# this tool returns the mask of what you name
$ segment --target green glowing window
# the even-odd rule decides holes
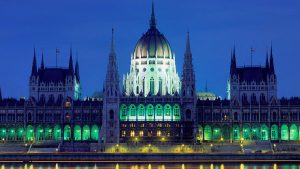
[[[71,127],[68,125],[67,124],[64,128],[64,140],[71,140]]]
[[[153,116],[154,112],[153,104],[152,106],[151,104],[147,106],[147,115],[149,116]]]
[[[8,140],[14,140],[15,136],[16,132],[15,134],[15,128],[10,128],[8,131]]]
[[[45,139],[48,140],[52,139],[52,130],[48,125],[45,129]]]
[[[271,127],[271,140],[278,140],[278,126],[275,124],[274,123]]]
[[[34,130],[33,126],[29,125],[28,124],[26,131],[26,140],[29,141],[33,141],[34,139]]]
[[[55,125],[54,128],[54,140],[60,140],[61,138],[62,131],[61,133],[61,127],[59,125]]]
[[[214,127],[213,132],[213,140],[218,141],[221,139],[221,131],[219,127]]]
[[[136,116],[136,107],[134,105],[130,105],[130,116]]]
[[[88,125],[84,125],[83,128],[82,136],[82,140],[89,140],[90,138],[90,127]]]
[[[259,131],[259,127],[256,126],[252,126],[252,140],[258,140],[260,138]]]
[[[289,133],[288,126],[285,124],[284,123],[281,127],[281,140],[288,140],[289,138]]]
[[[6,139],[6,129],[5,128],[1,128],[0,135],[1,139]]]
[[[74,130],[74,138],[76,141],[81,140],[81,127],[79,125],[75,125]]]
[[[250,140],[250,130],[251,132],[250,127],[249,125],[244,125],[243,128],[243,139],[246,140]]]
[[[36,139],[39,140],[43,140],[44,138],[44,131],[42,127],[40,126],[39,125],[36,129]]]
[[[240,140],[240,129],[238,125],[234,125],[232,129],[233,131],[233,140]]]
[[[138,115],[140,116],[144,116],[144,113],[145,109],[143,105],[139,105],[138,110]]]
[[[209,141],[213,140],[212,139],[212,131],[211,126],[207,125],[206,125],[204,129],[204,140]]]
[[[290,140],[294,140],[292,141],[298,140],[298,136],[299,132],[298,134],[298,128],[296,124],[292,124],[290,127]]]
[[[92,127],[91,138],[93,140],[98,140],[99,133],[98,135],[99,132],[99,129],[97,125],[93,125]]]
[[[268,140],[268,131],[270,130],[268,128],[264,123],[261,127],[261,140]]]
[[[24,129],[21,127],[17,129],[17,140],[23,140],[24,138]]]
[[[174,116],[180,116],[180,110],[178,105],[175,105],[174,108]]]
[[[165,116],[171,116],[171,106],[170,105],[166,105],[165,108]]]
[[[162,116],[163,112],[162,107],[161,105],[157,105],[156,108],[156,115],[158,116]]]

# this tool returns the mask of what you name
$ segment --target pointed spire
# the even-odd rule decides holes
[[[34,54],[32,66],[32,70],[31,75],[34,76],[32,75],[37,75],[37,69],[36,56],[36,52],[34,47]]]
[[[208,85],[206,80],[205,87],[205,92],[208,92]]]
[[[42,49],[42,55],[41,68],[42,69],[44,70],[45,69],[44,62],[44,54]]]
[[[72,48],[70,48],[70,52],[69,65],[69,71],[71,75],[72,73],[72,76],[74,72],[73,65],[72,52]]]
[[[78,58],[78,54],[76,51],[76,56],[77,54],[76,58],[75,71],[75,75],[78,81],[80,81],[79,68]]]
[[[111,43],[110,51],[110,55],[115,55],[116,54],[115,51],[115,46],[114,42],[115,44],[114,39],[114,28],[112,28],[112,32]]]
[[[236,66],[236,55],[235,46],[234,44],[233,53],[233,58],[234,66]]]
[[[234,46],[233,50],[231,50],[231,61],[230,70],[230,74],[234,74],[235,73],[236,65],[236,58],[235,45]]]
[[[116,55],[114,43],[114,29],[112,29],[112,34],[111,47],[108,60],[106,76],[104,90],[106,90],[105,95],[107,96],[105,97],[113,96],[117,97],[119,94],[119,81],[118,68],[116,59]]]
[[[186,47],[185,54],[191,54],[190,40],[189,33],[188,31],[187,34]]]
[[[266,69],[269,69],[269,63],[268,54],[268,50],[267,48],[266,55],[266,61],[265,65]]]
[[[274,65],[273,56],[272,43],[271,45],[270,58],[270,73],[275,73]]]
[[[156,20],[154,10],[154,0],[152,0],[152,9],[150,23],[150,28],[156,28]]]

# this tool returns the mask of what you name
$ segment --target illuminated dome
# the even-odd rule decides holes
[[[171,48],[169,43],[165,37],[164,36],[164,35],[159,32],[156,27],[151,27],[138,41],[134,50],[134,57],[135,59],[142,58],[148,58],[146,57],[153,58],[173,58]]]
[[[123,88],[126,95],[134,95],[153,96],[158,95],[163,96],[168,94],[173,95],[179,93],[181,84],[180,79],[176,71],[175,56],[172,52],[170,45],[168,41],[163,34],[160,33],[156,26],[156,23],[153,5],[152,7],[152,12],[150,22],[150,28],[142,36],[138,41],[131,56],[130,72],[123,77]]]

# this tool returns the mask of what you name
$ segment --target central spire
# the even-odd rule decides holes
[[[152,1],[152,10],[150,22],[150,28],[156,28],[156,22],[154,10],[154,1]]]

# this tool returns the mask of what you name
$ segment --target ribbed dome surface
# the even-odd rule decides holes
[[[166,38],[165,39],[164,35],[159,32],[156,27],[151,27],[138,41],[134,50],[134,55],[135,59],[142,58],[147,58],[147,56],[150,58],[172,58],[172,53],[170,45]]]

